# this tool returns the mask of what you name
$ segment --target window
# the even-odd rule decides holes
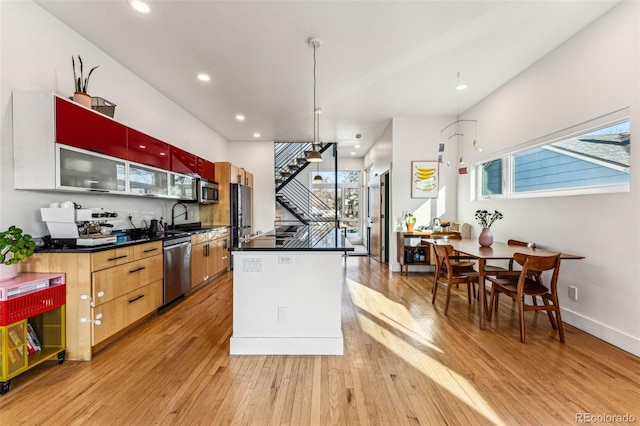
[[[337,207],[338,217],[342,227],[347,227],[347,234],[353,236],[360,236],[360,187],[359,185],[360,171],[338,171],[337,174],[332,171],[328,172],[319,171],[321,172],[310,172],[311,185],[313,194],[327,206],[331,208],[330,215],[335,215],[335,210]],[[321,183],[314,182],[313,178],[319,174],[323,179]],[[335,181],[337,175],[338,186],[336,195],[335,191]],[[319,210],[315,214],[322,214]]]
[[[502,194],[502,171],[503,163],[502,159],[497,159],[481,164],[482,175],[481,179],[482,185],[481,196],[486,197]]]
[[[592,130],[558,138],[534,147],[525,149],[506,156],[482,163],[475,168],[478,198],[548,195],[552,195],[618,191],[628,187],[630,166],[630,123],[628,119]]]

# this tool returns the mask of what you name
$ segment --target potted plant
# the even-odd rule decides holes
[[[7,231],[0,232],[0,281],[11,279],[17,275],[18,271],[18,263],[25,261],[30,256],[34,253],[35,247],[35,243],[30,234],[24,234],[22,229],[12,225]]]
[[[408,213],[404,215],[403,220],[405,223],[407,227],[407,232],[413,232],[413,229],[416,222],[416,220],[415,216],[411,213]]]
[[[74,101],[80,104],[89,108],[91,107],[91,98],[88,92],[88,85],[90,77],[94,70],[100,66],[96,66],[91,69],[85,79],[83,69],[83,62],[79,54],[78,56],[79,68],[79,76],[76,72],[76,65],[74,57],[72,55],[72,62],[74,77],[74,84],[75,88],[74,97]]]

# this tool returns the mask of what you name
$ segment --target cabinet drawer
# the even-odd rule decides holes
[[[95,346],[124,328],[156,310],[162,303],[162,281],[160,280],[142,287],[92,309],[93,329],[92,345]],[[96,324],[97,319],[100,323]]]
[[[157,241],[157,242],[141,244],[133,246],[134,254],[134,260],[138,260],[149,257],[162,254],[162,241]]]
[[[125,323],[123,307],[123,303],[119,303],[117,298],[92,309],[92,318],[94,321],[92,324],[92,346],[96,345],[125,327]]]
[[[133,247],[129,246],[112,250],[94,253],[92,256],[92,271],[97,271],[134,261]]]
[[[208,237],[207,234],[201,233],[197,234],[191,235],[191,244],[194,245],[202,244],[208,241]]]
[[[124,303],[127,303],[124,309],[125,319],[125,323],[128,325],[133,323],[159,308],[162,304],[162,280],[159,280],[129,293],[122,298]]]
[[[93,273],[93,292],[92,297],[96,306],[102,304],[155,281],[163,279],[163,256],[155,256],[135,261],[127,264]]]
[[[195,234],[191,236],[191,243],[194,244],[199,244],[211,241],[215,239],[216,237],[216,230],[202,233]]]

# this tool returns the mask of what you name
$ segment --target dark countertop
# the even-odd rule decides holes
[[[119,235],[118,231],[112,234],[118,238],[116,243],[88,247],[84,246],[66,245],[57,244],[51,247],[40,247],[35,250],[36,253],[92,253],[145,243],[169,240],[206,232],[223,228],[229,228],[229,225],[211,225],[199,227],[188,226],[182,227],[178,226],[174,229],[166,232],[159,232],[154,235],[150,235],[144,232],[135,234],[129,234]]]
[[[343,251],[352,251],[354,250],[338,227],[314,226],[297,226],[295,230],[285,230],[279,229],[263,234],[255,236],[248,241],[243,241],[239,242],[237,247],[232,247],[231,251]]]

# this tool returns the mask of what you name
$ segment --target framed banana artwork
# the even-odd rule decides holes
[[[411,193],[411,198],[437,198],[438,194],[439,178],[439,170],[437,161],[412,161],[411,174],[411,182],[412,186]]]

